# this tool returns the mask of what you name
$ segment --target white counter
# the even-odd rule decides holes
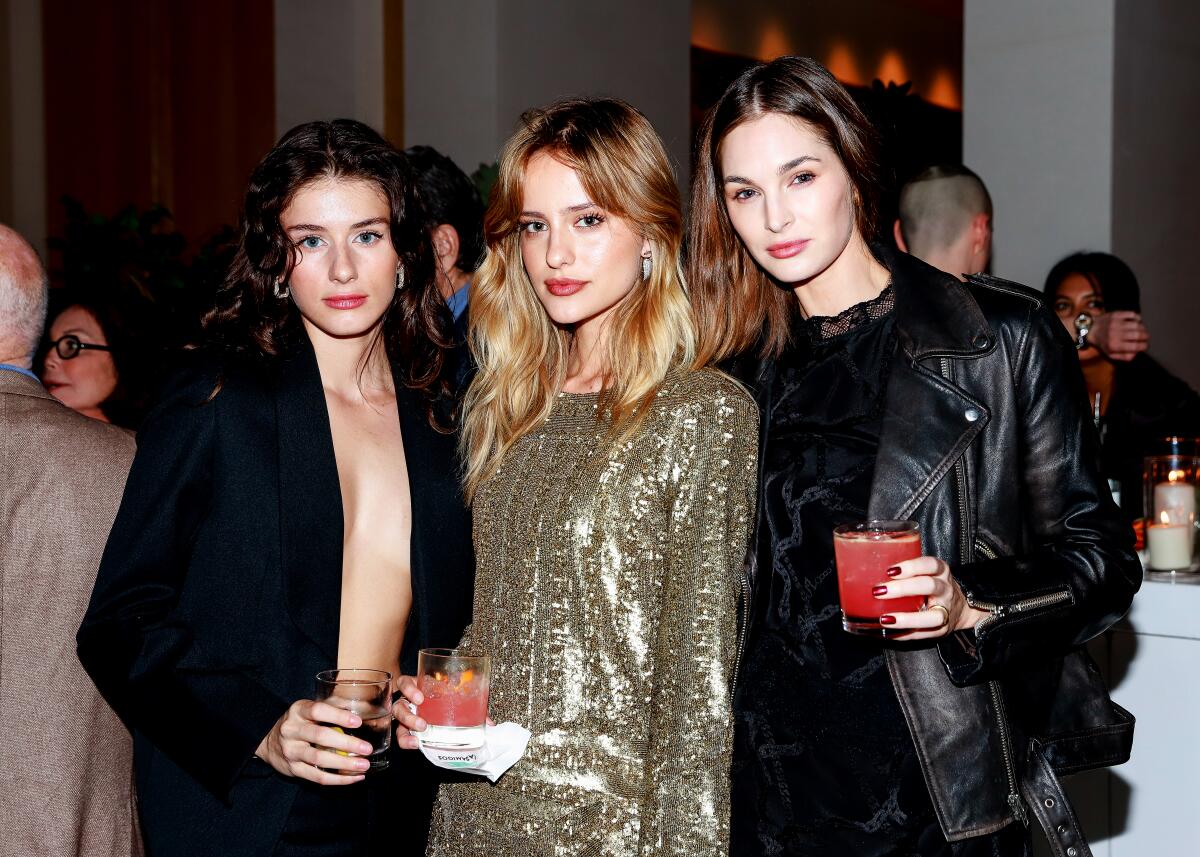
[[[1137,719],[1131,760],[1123,766],[1070,778],[1068,788],[1096,857],[1198,857],[1200,853],[1200,574],[1180,577],[1188,582],[1145,580],[1126,619],[1089,647],[1108,679],[1113,698]]]

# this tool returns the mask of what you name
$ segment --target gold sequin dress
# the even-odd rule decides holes
[[[560,857],[653,855],[724,856],[728,849],[729,777],[732,737],[730,683],[738,646],[736,615],[754,501],[758,416],[754,403],[738,385],[714,371],[669,375],[639,433],[614,449],[604,443],[606,425],[597,421],[597,395],[562,394],[546,423],[520,440],[477,494],[474,510],[474,539],[478,561],[473,620],[462,645],[493,656],[490,714],[496,722],[515,721],[534,733],[524,757],[494,785],[483,779],[443,785],[434,808],[429,856]]]

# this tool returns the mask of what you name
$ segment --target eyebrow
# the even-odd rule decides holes
[[[562,213],[572,213],[592,208],[600,207],[589,201],[562,209]],[[537,211],[523,211],[520,216],[533,217],[544,217],[545,215]]]
[[[326,231],[324,226],[313,224],[297,224],[286,228],[287,232],[301,231],[314,232],[321,232]],[[377,217],[357,222],[350,227],[351,230],[363,228],[367,226],[388,223],[387,219],[382,217]]]
[[[820,158],[809,155],[804,155],[791,160],[780,166],[777,172],[782,175],[809,161],[820,163]],[[750,179],[735,175],[729,175],[724,178],[724,183],[754,184]]]

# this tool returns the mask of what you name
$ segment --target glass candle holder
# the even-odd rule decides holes
[[[1162,455],[1146,457],[1144,473],[1145,508],[1147,513],[1146,530],[1147,565],[1153,571],[1195,571],[1200,569],[1197,553],[1197,482],[1200,475],[1200,457],[1181,455]]]

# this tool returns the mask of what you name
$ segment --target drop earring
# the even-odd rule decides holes
[[[643,281],[648,281],[651,271],[651,257],[646,257],[642,257],[641,264],[641,273]]]
[[[276,298],[285,299],[289,297],[290,293],[289,287],[280,279],[275,282],[274,287],[274,294]]]
[[[398,266],[396,272],[395,289],[398,291],[402,289],[404,285],[404,272],[402,266]]]

